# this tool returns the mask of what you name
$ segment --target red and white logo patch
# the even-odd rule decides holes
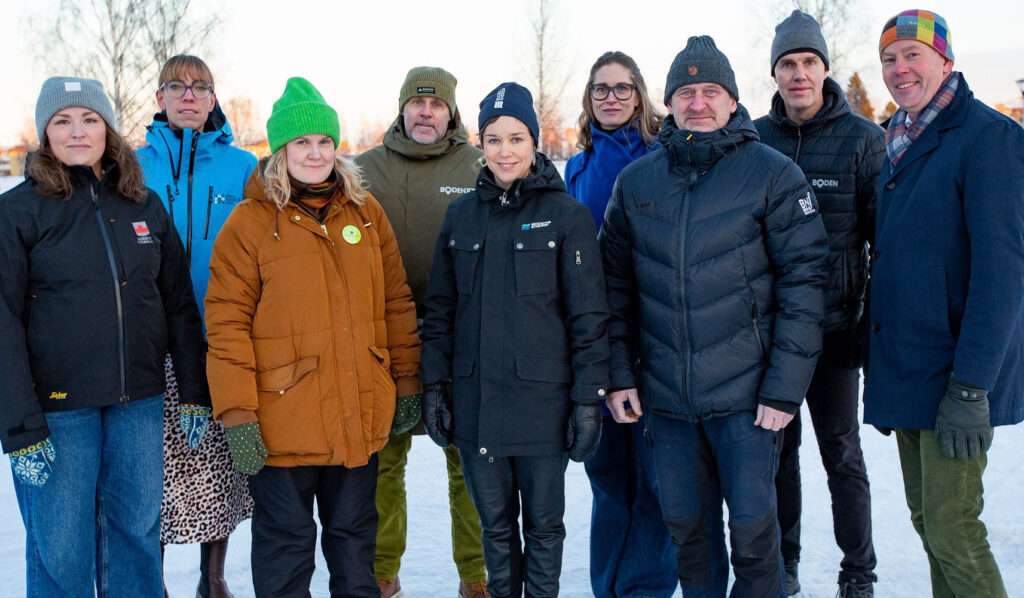
[[[149,235],[150,231],[146,222],[144,220],[139,222],[133,222],[132,225],[136,235],[140,237]]]

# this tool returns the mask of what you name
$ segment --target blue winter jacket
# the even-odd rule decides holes
[[[989,390],[991,424],[1004,426],[1024,420],[1024,149],[1024,129],[974,98],[961,74],[952,74],[961,78],[955,98],[912,144],[895,167],[886,159],[876,187],[876,244],[873,252],[870,297],[871,326],[868,376],[865,391],[865,421],[878,426],[912,429],[934,429],[937,409],[951,375],[965,383]]]
[[[211,114],[202,132],[197,134],[193,130],[175,131],[171,129],[163,113],[157,114],[147,129],[147,145],[139,149],[137,153],[145,178],[146,185],[160,197],[183,242],[190,265],[194,294],[202,315],[209,274],[209,263],[214,240],[229,213],[242,200],[244,186],[256,165],[256,156],[231,145],[233,133],[218,105]]]
[[[622,169],[635,160],[645,155],[652,148],[646,145],[638,129],[633,126],[624,126],[610,133],[591,123],[590,127],[592,142],[592,149],[577,154],[568,161],[565,168],[565,179],[568,193],[588,207],[598,228],[602,225],[607,204],[610,198],[615,181]]]

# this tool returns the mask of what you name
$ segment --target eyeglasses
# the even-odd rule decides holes
[[[636,85],[625,83],[619,83],[612,87],[602,84],[592,84],[590,87],[590,97],[595,100],[605,100],[611,92],[617,100],[624,101],[631,98],[636,87]]]
[[[187,91],[191,90],[195,99],[204,99],[210,96],[213,91],[213,86],[204,82],[195,82],[191,85],[186,85],[180,81],[174,80],[163,84],[162,89],[168,94],[176,99],[183,98]]]

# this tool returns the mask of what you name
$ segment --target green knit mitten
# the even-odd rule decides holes
[[[416,394],[398,397],[396,405],[396,409],[391,429],[391,435],[394,436],[405,434],[412,430],[420,421],[422,410],[422,393],[416,393]]]
[[[255,475],[262,469],[265,464],[268,452],[263,440],[258,422],[250,422],[240,425],[226,428],[225,433],[228,446],[235,469],[240,472],[247,475]]]

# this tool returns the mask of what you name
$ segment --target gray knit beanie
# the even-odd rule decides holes
[[[810,15],[799,10],[794,10],[791,15],[776,26],[775,33],[771,48],[771,73],[774,78],[774,67],[781,57],[787,54],[799,51],[805,51],[812,52],[819,56],[828,71],[830,60],[826,41],[823,37],[819,23]]]
[[[675,58],[668,72],[665,89],[664,103],[668,105],[672,96],[679,87],[699,83],[714,83],[723,87],[738,102],[738,92],[734,74],[728,59],[717,47],[711,36],[694,36],[689,38],[686,46]]]
[[[117,123],[112,106],[100,82],[92,79],[59,76],[47,79],[43,84],[37,100],[35,118],[39,143],[44,139],[46,126],[55,113],[68,107],[74,106],[87,108],[99,114],[110,128],[117,130]]]

